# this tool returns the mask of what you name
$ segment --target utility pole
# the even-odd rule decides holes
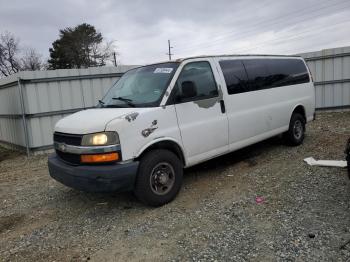
[[[114,63],[115,67],[117,67],[116,54],[116,52],[113,52]]]
[[[168,40],[168,51],[167,55],[169,56],[169,60],[171,60],[171,56],[173,55],[171,52],[171,48],[173,48],[170,43],[170,40]]]

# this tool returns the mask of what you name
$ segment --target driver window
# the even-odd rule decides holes
[[[218,91],[211,67],[209,62],[204,61],[202,62],[194,62],[186,64],[183,68],[180,74],[175,87],[177,96],[179,98],[178,102],[185,102],[197,100],[206,99],[218,96]],[[191,92],[187,92],[186,88],[192,88]]]

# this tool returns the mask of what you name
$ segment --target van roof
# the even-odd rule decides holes
[[[140,66],[135,68],[145,67],[144,66],[163,64],[168,63],[181,63],[181,62],[189,59],[204,58],[210,58],[229,57],[278,57],[297,58],[302,58],[301,56],[297,55],[281,55],[261,54],[224,54],[222,55],[203,55],[187,57],[183,58],[179,58],[175,60],[157,62]],[[128,70],[129,71],[133,69]]]
[[[189,57],[176,59],[175,61],[177,62],[181,62],[185,60],[197,58],[207,58],[224,57],[245,57],[249,56],[260,57],[284,57],[297,58],[301,58],[301,56],[297,55],[280,55],[262,54],[224,54],[222,55],[202,55]]]

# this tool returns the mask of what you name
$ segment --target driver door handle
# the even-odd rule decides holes
[[[224,100],[220,100],[220,102],[221,112],[224,113],[226,112]]]

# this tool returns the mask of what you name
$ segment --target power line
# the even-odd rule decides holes
[[[337,26],[340,24],[345,24],[350,22],[350,20],[349,19],[334,24],[328,25],[330,26],[320,28],[316,30],[314,29],[309,29],[302,32],[298,34],[294,34],[293,36],[281,38],[277,38],[275,39],[262,42],[259,44],[253,47],[243,49],[239,49],[235,51],[238,52],[246,52],[264,46],[268,43],[274,43],[274,44],[278,43],[282,43],[287,41],[288,40],[294,40],[306,36],[304,35],[311,32],[314,33],[318,33],[323,32],[329,29]]]
[[[239,40],[246,39],[250,37],[255,34],[255,33],[260,31],[253,27],[252,30],[246,31],[242,33],[239,34],[226,37],[223,38],[223,39],[215,41],[205,45],[205,47],[211,47],[218,46],[218,44],[224,41],[228,41],[229,38],[236,37],[240,35],[245,37],[240,37]],[[296,18],[302,17],[303,19],[296,20],[294,25],[300,24],[301,22],[309,20],[313,18],[317,18],[322,17],[322,13],[315,12],[329,7],[330,6],[325,6],[323,7],[312,11],[307,13],[316,14],[313,16],[309,16],[297,15],[293,17]],[[277,24],[275,23],[271,23],[267,24],[262,24],[263,26],[270,25],[268,26],[273,26]],[[339,8],[335,10],[340,10],[340,8]],[[189,51],[189,49],[186,50]]]
[[[324,10],[322,9],[333,7],[341,4],[345,4],[349,3],[347,0],[346,2],[342,2],[335,4],[323,6],[317,9],[314,9],[310,11],[307,9],[300,10],[293,12],[292,12],[287,15],[281,16],[277,18],[268,20],[265,20],[265,23],[260,23],[256,23],[256,25],[263,26],[269,25],[271,26],[275,25],[277,21],[281,19],[285,20],[286,17],[293,15],[293,18],[303,17],[300,13],[307,12],[307,14],[312,14],[314,13],[318,15],[316,16],[309,17],[311,16],[304,17],[306,19],[301,20],[295,22],[299,23],[306,20],[318,17],[320,16],[320,13],[316,13],[319,11]],[[197,48],[201,46],[206,47],[216,46],[219,42],[226,41],[227,38],[236,37],[240,35],[245,37],[246,38],[247,38],[252,35],[252,33],[256,32],[258,27],[252,27],[250,28],[254,30],[250,30],[246,31],[235,35],[231,30],[231,33],[226,34],[222,35],[218,38],[215,40],[210,42],[209,44],[204,42],[201,44],[186,46],[186,48],[181,50],[183,51],[181,52],[187,52]],[[341,6],[341,7],[331,11],[337,11],[344,8],[346,6]],[[294,13],[298,13],[299,15],[294,15]]]
[[[245,31],[241,33],[235,34],[235,32],[231,30],[228,33],[220,35],[214,40],[210,42],[210,45],[206,42],[202,42],[201,44],[190,45],[186,45],[186,48],[183,50],[190,50],[196,48],[200,46],[208,47],[217,45],[216,44],[216,43],[224,41],[228,38],[232,37],[236,37],[240,35],[250,36],[252,34],[246,34],[249,33],[256,32],[256,29],[260,27],[263,26],[271,25],[275,25],[277,21],[282,19],[284,21],[286,17],[292,16],[294,18],[301,17],[300,13],[301,14],[306,12],[306,14],[314,13],[315,11],[319,11],[323,9],[335,6],[341,4],[348,3],[348,1],[344,1],[346,2],[340,2],[340,3],[323,6],[317,9],[314,9],[314,5],[312,5],[307,8],[300,9],[296,11],[288,13],[288,14],[271,19],[260,21],[258,21],[251,26],[250,26],[252,30]],[[312,9],[314,10],[309,11],[308,8]],[[299,15],[294,15],[296,13]],[[259,27],[256,27],[257,24]]]
[[[268,5],[272,4],[276,5],[276,1],[274,0],[260,0],[259,3],[259,5],[255,4],[254,7],[255,8],[261,8]],[[233,21],[237,21],[237,19],[233,19],[232,21],[232,17],[228,18],[225,18],[221,21],[220,19],[220,26],[231,25]],[[246,5],[245,7],[241,8],[235,8],[241,13],[247,11],[251,12],[252,10],[252,9],[251,5]],[[187,31],[198,33],[197,27],[196,29],[194,29],[186,28]],[[192,43],[195,44],[197,43],[195,42],[201,43],[203,41],[197,41]],[[215,21],[218,22],[217,18]],[[331,0],[326,0],[329,1]]]

